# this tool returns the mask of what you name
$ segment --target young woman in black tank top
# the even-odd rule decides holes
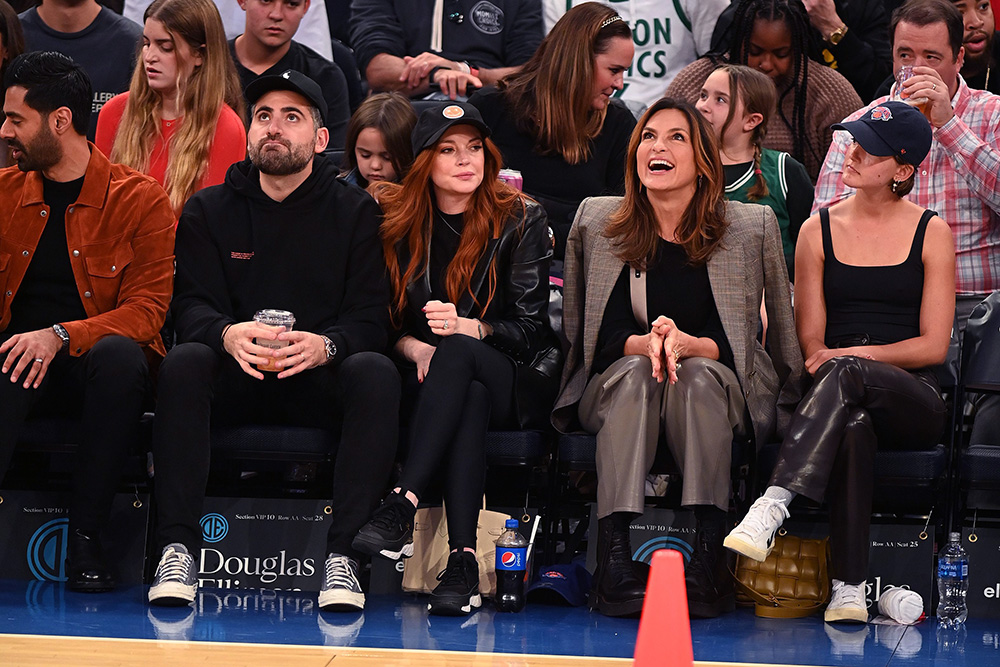
[[[915,170],[930,149],[931,129],[919,111],[901,102],[886,102],[856,121],[833,126],[850,132],[856,142],[847,157],[842,178],[857,193],[812,217],[801,228],[796,251],[795,320],[807,370],[814,380],[789,424],[769,487],[724,542],[728,548],[761,561],[770,550],[776,530],[789,515],[787,506],[798,493],[818,502],[827,501],[830,509],[833,594],[825,614],[825,621],[867,622],[866,586],[874,460],[876,449],[923,449],[935,446],[945,424],[945,407],[930,367],[945,361],[954,313],[955,258],[951,232],[944,220],[902,198],[912,189]]]

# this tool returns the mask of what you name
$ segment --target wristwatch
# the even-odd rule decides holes
[[[330,363],[336,355],[337,351],[337,347],[335,343],[328,337],[324,335],[320,335],[324,342],[326,353],[326,363]]]
[[[55,324],[51,327],[54,332],[60,339],[62,343],[61,346],[60,351],[66,350],[68,347],[70,342],[70,338],[68,333],[64,327],[60,324]]]
[[[840,43],[840,42],[846,34],[848,30],[848,26],[846,24],[842,24],[839,28],[834,31],[827,37],[826,41],[832,45],[836,45]]]

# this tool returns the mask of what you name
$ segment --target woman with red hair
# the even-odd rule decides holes
[[[419,383],[417,400],[409,426],[409,453],[398,485],[354,540],[355,550],[395,558],[412,555],[412,524],[417,501],[432,482],[441,482],[446,506],[451,555],[429,602],[430,613],[461,616],[481,605],[476,547],[477,518],[484,491],[486,430],[489,426],[513,428],[545,424],[558,382],[558,348],[548,323],[548,272],[552,251],[545,218],[540,207],[498,179],[501,157],[476,107],[461,102],[423,111],[411,137],[416,161],[401,184],[381,183],[372,188],[385,213],[381,233],[393,295],[391,311],[400,333],[394,351],[411,370],[403,379]]]

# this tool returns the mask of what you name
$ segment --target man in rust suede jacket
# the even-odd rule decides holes
[[[0,171],[0,481],[4,475],[24,421],[32,411],[83,416],[70,511],[67,568],[70,589],[98,591],[111,589],[115,584],[100,548],[99,533],[106,524],[123,460],[137,433],[147,384],[148,361],[165,355],[160,333],[171,295],[175,219],[165,193],[153,179],[121,165],[114,165],[87,139],[92,93],[88,75],[68,57],[54,52],[35,52],[20,56],[8,66],[1,137],[8,142],[17,165]]]

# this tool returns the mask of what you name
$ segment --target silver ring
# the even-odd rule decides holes
[[[932,83],[932,91],[936,91],[936,83]]]
[[[447,320],[446,319],[442,327],[443,330],[447,330],[449,328],[449,324]]]
[[[32,361],[35,363],[44,363],[44,359],[40,358],[36,358]]]

